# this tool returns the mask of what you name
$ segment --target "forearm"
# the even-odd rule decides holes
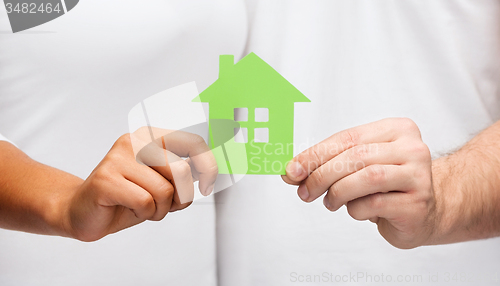
[[[457,152],[449,156],[433,161],[433,182],[436,199],[436,213],[437,229],[428,244],[438,244],[449,243],[494,237],[500,235],[500,122],[497,122],[474,138]]]
[[[69,205],[70,194],[75,191],[82,184],[83,180],[65,172],[41,164],[31,159],[21,151],[8,142],[0,141],[0,228],[43,234],[67,236],[68,222],[65,206]]]

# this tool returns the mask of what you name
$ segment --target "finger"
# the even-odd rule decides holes
[[[135,164],[136,167],[125,170],[125,178],[140,186],[151,194],[154,200],[156,210],[154,215],[149,219],[152,220],[159,221],[165,217],[171,209],[174,193],[174,187],[169,181],[157,172],[149,167],[143,165]]]
[[[156,211],[156,207],[152,195],[147,191],[131,181],[122,179],[117,182],[114,188],[107,188],[103,195],[99,198],[98,203],[103,206],[122,206],[131,210],[139,220],[147,220],[152,218]],[[136,224],[138,222],[135,221],[130,223]]]
[[[202,137],[191,133],[177,131],[163,136],[162,143],[164,148],[171,151],[177,155],[183,157],[189,157],[191,165],[194,166],[196,176],[199,177],[199,187],[202,194],[206,196],[210,194],[213,190],[218,173],[218,168],[216,160],[212,152]]]
[[[161,150],[167,158],[168,164],[164,166],[153,166],[152,168],[166,178],[171,182],[175,190],[174,195],[174,201],[179,205],[183,205],[190,202],[194,199],[194,184],[191,168],[187,162],[181,158],[167,150],[163,149]]]
[[[200,173],[196,170],[192,161],[191,158],[187,158],[185,161],[188,163],[191,168],[192,175],[193,179],[194,182],[199,181],[200,177]]]
[[[142,149],[137,156],[137,159],[157,172],[170,181],[174,188],[174,201],[181,205],[185,204],[192,201],[194,197],[194,191],[193,178],[191,168],[187,162],[175,154],[166,149],[165,141],[163,137],[159,139],[162,143],[161,147],[154,144],[149,144]]]
[[[334,158],[324,164],[310,174],[311,175],[302,182],[299,194],[304,201],[309,202],[313,201],[327,191],[330,186],[339,180],[367,166],[375,164],[392,165],[397,165],[405,163],[408,159],[404,152],[400,152],[400,149],[397,143],[394,142],[390,143],[370,144],[358,145],[343,152]]]
[[[413,189],[416,183],[414,177],[409,173],[408,168],[402,166],[390,165],[371,165],[340,180],[331,186],[324,200],[325,205],[329,210],[334,211],[338,210],[341,206],[352,200],[371,194],[382,192],[384,193],[395,190],[404,192]]]
[[[172,204],[170,211],[171,212],[173,212],[184,209],[191,205],[192,203],[193,202],[189,202],[184,204],[179,204],[178,202],[174,201]]]
[[[347,209],[350,216],[357,220],[369,220],[376,223],[379,218],[392,219],[396,217],[400,212],[401,209],[407,209],[412,208],[406,197],[410,194],[399,192],[390,192],[386,193],[378,193],[372,194],[350,201],[346,205]]]
[[[195,170],[200,174],[198,176],[200,181],[199,186],[201,192],[204,196],[210,194],[213,189],[218,173],[218,167],[214,156],[210,149],[201,136],[183,131],[174,131],[151,127],[137,129],[133,134],[134,150],[139,148],[140,152],[136,152],[138,157],[152,157],[147,159],[141,158],[143,162],[147,161],[150,163],[144,163],[150,166],[164,166],[166,163],[164,159],[153,156],[158,152],[153,150],[148,152],[148,148],[155,144],[160,148],[168,150],[181,157],[190,157]],[[145,144],[149,140],[150,144]]]
[[[345,130],[335,134],[316,145],[304,151],[298,155],[287,165],[286,171],[286,175],[292,182],[299,182],[303,180],[312,172],[317,168],[346,150],[358,145],[376,143],[392,142],[403,136],[421,136],[418,128],[412,120],[405,118],[389,118]]]
[[[290,185],[300,185],[300,182],[292,181],[294,180],[290,179],[287,175],[281,175],[282,180],[286,183]]]
[[[429,207],[426,201],[422,200],[410,193],[393,192],[387,193],[379,193],[373,194],[351,201],[347,205],[347,209],[351,217],[358,220],[369,220],[377,224],[379,232],[387,241],[396,246],[393,242],[399,242],[396,247],[406,249],[413,248],[420,244],[415,240],[418,236],[417,233],[421,234],[422,230],[421,228],[422,224],[426,224],[425,220],[428,218],[425,214],[429,212]]]
[[[172,182],[175,188],[174,198],[174,202],[180,205],[188,204],[193,201],[194,197],[194,184],[190,165],[185,161],[181,159],[177,161],[170,164],[169,165],[172,175]]]

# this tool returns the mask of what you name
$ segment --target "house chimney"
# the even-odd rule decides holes
[[[228,74],[229,73],[231,68],[234,64],[234,56],[232,55],[220,55],[219,60],[219,77],[222,77]]]

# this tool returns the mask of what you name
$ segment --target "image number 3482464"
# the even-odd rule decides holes
[[[78,4],[79,0],[44,0],[40,1],[28,0],[4,0],[5,7],[13,33],[23,31],[43,24],[53,20],[65,14],[74,8]]]

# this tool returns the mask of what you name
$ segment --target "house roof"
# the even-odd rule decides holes
[[[280,104],[285,101],[292,102],[310,102],[310,100],[305,96],[274,69],[254,53],[250,53],[234,65],[234,57],[231,55],[220,55],[219,77],[215,82],[202,92],[193,101],[209,102],[226,101],[230,101],[235,104],[250,101],[257,101],[269,105],[276,104]],[[242,96],[235,97],[235,93]]]

